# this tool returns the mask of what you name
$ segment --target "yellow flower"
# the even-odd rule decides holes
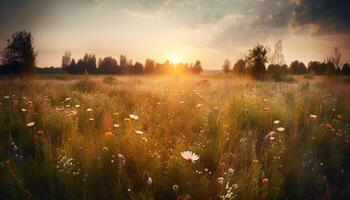
[[[255,159],[253,160],[252,161],[253,164],[258,164],[259,162],[259,160]]]
[[[109,131],[105,133],[106,134],[104,135],[108,137],[113,135],[112,132]]]

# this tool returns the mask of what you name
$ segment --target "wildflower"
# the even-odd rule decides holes
[[[152,178],[150,177],[148,177],[146,182],[147,186],[151,186],[152,184]]]
[[[265,102],[269,102],[268,101],[266,98],[262,100]]]
[[[217,180],[218,183],[222,185],[224,180],[224,178],[223,177],[219,177]]]
[[[92,108],[88,108],[87,107],[86,112],[91,112],[92,110]]]
[[[184,104],[184,101],[181,101],[178,103],[183,104]]]
[[[127,191],[130,192],[131,192],[131,188],[128,188]]]
[[[253,160],[252,161],[253,164],[258,164],[259,162],[259,161],[255,159]]]
[[[152,182],[152,178],[146,173],[144,173],[143,177],[144,175],[144,181],[146,185],[147,186],[151,186],[153,181]]]
[[[313,114],[310,114],[310,118],[313,119],[317,119],[317,115]]]
[[[68,97],[63,101],[70,101],[71,99],[72,98]]]
[[[120,167],[124,166],[126,161],[125,160],[124,156],[121,154],[119,154],[117,155],[118,159],[118,163],[119,167]]]
[[[146,137],[142,137],[141,139],[145,142],[147,142],[148,141]]]
[[[131,114],[129,115],[130,119],[137,120],[140,118],[138,116],[134,114]]]
[[[89,118],[89,121],[94,121],[94,118]]]
[[[285,128],[283,127],[279,127],[276,129],[278,132],[282,132],[285,131]]]
[[[228,171],[228,173],[232,175],[234,173],[234,169],[233,168],[229,168]]]
[[[263,178],[262,181],[262,183],[267,184],[269,182],[268,178]]]
[[[218,107],[216,106],[212,109],[217,110],[218,110]]]
[[[275,139],[275,131],[271,131],[270,133],[265,136],[265,138],[267,138],[272,141],[273,140]]]
[[[24,108],[22,108],[21,111],[23,112],[27,112],[28,110]]]
[[[143,133],[143,131],[139,130],[135,130],[135,133],[139,135],[142,135]]]
[[[179,188],[179,186],[175,184],[175,185],[172,186],[173,191],[177,191]]]
[[[35,122],[29,122],[29,124],[28,122],[26,126],[29,127],[33,127],[35,124]]]
[[[119,128],[120,126],[120,124],[115,124],[113,125],[115,128]]]
[[[108,151],[108,147],[104,146],[106,147],[103,147],[103,151]]]
[[[331,129],[332,127],[332,125],[328,123],[324,125],[326,128]]]
[[[106,134],[104,135],[108,137],[113,135],[112,132],[109,131],[105,133]]]
[[[9,99],[11,97],[7,96],[4,96],[5,99]]]
[[[274,119],[273,124],[277,124],[276,125],[280,123],[280,121],[279,120],[275,120]]]
[[[6,160],[5,163],[6,164],[10,164],[12,162],[10,160]]]
[[[124,121],[130,121],[130,118],[124,118]]]
[[[204,104],[197,104],[196,108],[201,108],[203,105]]]
[[[80,105],[78,104],[74,106],[76,107],[74,108],[80,108]]]
[[[114,112],[114,113],[112,114],[116,116],[120,114],[118,112]]]
[[[195,163],[195,160],[196,162],[199,158],[199,156],[194,153],[190,151],[183,151],[185,152],[181,152],[181,155],[185,160]]]
[[[270,109],[268,107],[264,107],[264,110],[267,111]]]

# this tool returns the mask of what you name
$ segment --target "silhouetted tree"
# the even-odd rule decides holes
[[[124,55],[120,55],[120,59],[119,61],[121,69],[123,73],[129,73],[129,65],[127,57]]]
[[[99,58],[98,69],[98,73],[105,74],[114,74],[121,73],[121,69],[119,67],[117,63],[117,60],[111,57],[106,57],[103,59]]]
[[[75,74],[75,71],[73,70],[76,70],[76,64],[75,59],[72,59],[67,69],[67,72],[71,74]]]
[[[202,63],[198,60],[197,60],[194,65],[191,69],[192,73],[196,74],[200,74],[203,70],[201,64]]]
[[[281,39],[276,42],[273,50],[270,54],[269,59],[269,63],[273,65],[277,65],[281,66],[285,64],[283,52],[282,53],[283,49],[282,45],[282,41]]]
[[[345,75],[350,75],[350,67],[349,63],[345,63],[342,68],[342,74]]]
[[[251,50],[250,49],[249,54],[247,57],[248,69],[252,76],[256,78],[261,78],[266,72],[265,64],[267,61],[267,48],[262,45],[259,44]]]
[[[155,70],[155,61],[151,59],[147,59],[145,63],[145,73],[153,73]]]
[[[130,72],[134,74],[142,74],[143,72],[143,65],[141,63],[137,62],[136,61],[135,65],[132,65],[131,68]]]
[[[3,52],[1,63],[8,69],[3,70],[9,73],[13,73],[17,74],[21,73],[24,74],[28,74],[34,72],[35,68],[36,56],[37,55],[34,50],[33,39],[31,33],[26,31],[19,31],[12,35],[11,39],[7,40],[7,45]]]
[[[292,74],[299,75],[305,74],[307,73],[307,69],[304,63],[302,62],[300,62],[296,60],[297,61],[293,61],[290,65],[289,69]]]
[[[339,49],[336,47],[334,50],[334,55],[328,58],[328,62],[332,62],[334,65],[336,69],[340,71],[341,65],[342,65],[341,62],[341,57],[342,55]]]
[[[66,51],[62,57],[61,66],[63,71],[69,71],[67,70],[71,62],[71,52],[67,51]]]
[[[228,73],[230,72],[231,61],[230,63],[229,59],[225,59],[224,62],[223,67],[222,65],[223,72],[227,74]]]
[[[91,54],[85,54],[84,59],[83,57],[84,68],[84,72],[86,72],[90,74],[93,74],[97,72],[97,68],[96,59],[95,55]]]
[[[240,59],[234,64],[233,68],[233,72],[236,74],[244,74],[246,69],[246,62],[242,59]]]

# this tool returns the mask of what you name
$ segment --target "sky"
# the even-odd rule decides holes
[[[314,60],[322,61],[333,54],[334,48],[338,47],[342,53],[342,62],[350,62],[350,0],[344,0],[61,0],[57,1],[37,0],[0,0],[0,49],[5,48],[7,39],[15,32],[21,30],[26,30],[31,32],[34,38],[34,45],[37,52],[37,66],[60,66],[62,54],[66,51],[71,51],[73,58],[80,58],[86,53],[92,53],[99,57],[111,56],[117,58],[123,53],[135,61],[143,62],[149,57],[159,62],[163,62],[168,59],[174,62],[195,62],[198,58],[202,63],[204,69],[220,69],[224,59],[228,58],[233,62],[243,57],[248,50],[258,43],[272,47],[277,40],[281,39],[283,44],[283,52],[287,64],[295,60],[307,62]]]

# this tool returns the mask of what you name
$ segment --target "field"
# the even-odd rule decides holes
[[[288,82],[260,81],[216,74],[199,75],[147,76],[39,76],[26,80],[1,77],[0,85],[0,199],[207,199],[347,199],[350,195],[350,82],[348,78],[299,76]]]

